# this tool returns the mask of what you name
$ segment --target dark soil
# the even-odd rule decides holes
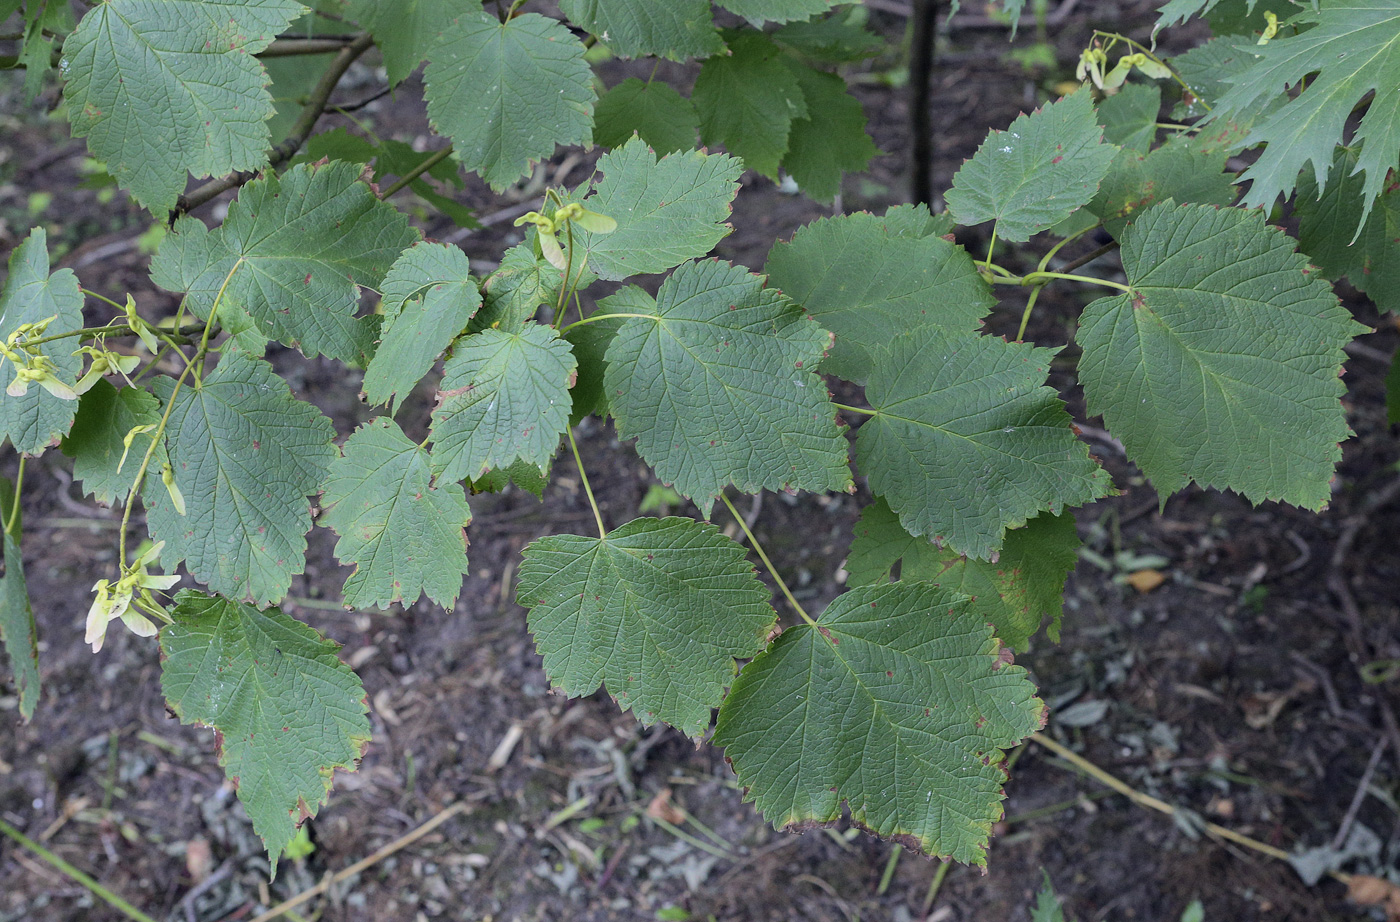
[[[1398,340],[1394,323],[1344,287],[1346,301],[1376,332],[1357,341],[1346,373],[1351,427],[1331,506],[1322,516],[1190,488],[1164,504],[1093,418],[1086,420],[1069,347],[1056,359],[1056,381],[1122,494],[1075,512],[1088,553],[1068,585],[1063,643],[1042,640],[1023,658],[1055,711],[1048,732],[1137,789],[1186,810],[1175,820],[1131,804],[1032,745],[1017,754],[986,875],[955,866],[926,913],[925,896],[940,866],[903,853],[882,891],[892,846],[839,828],[795,835],[774,831],[745,803],[720,752],[663,727],[644,730],[602,694],[576,701],[551,693],[511,589],[521,547],[542,534],[587,529],[591,518],[571,461],[561,460],[544,503],[518,491],[473,497],[472,572],[453,612],[423,604],[385,613],[340,610],[343,576],[324,528],[313,531],[308,566],[284,607],[339,642],[370,693],[375,738],[358,773],[338,776],[330,801],[311,824],[315,852],[267,879],[267,862],[215,759],[212,733],[180,726],[164,709],[155,645],[115,629],[96,658],[81,641],[91,584],[113,565],[118,515],[81,498],[56,452],[30,466],[24,489],[25,563],[41,632],[44,696],[33,724],[19,722],[14,696],[0,698],[0,816],[159,920],[242,920],[369,855],[455,803],[466,808],[438,829],[297,909],[304,920],[631,920],[684,917],[700,920],[1024,920],[1046,868],[1073,918],[1172,920],[1199,898],[1209,921],[1367,919],[1330,880],[1308,887],[1288,864],[1201,835],[1191,818],[1202,817],[1288,851],[1326,845],[1337,835],[1373,750],[1386,739],[1382,709],[1400,709],[1396,682],[1365,684],[1357,672],[1368,660],[1400,657],[1400,540],[1393,507],[1380,506],[1400,453],[1384,415],[1385,374]],[[76,268],[85,285],[162,314],[175,302],[150,284],[137,240],[152,218],[78,184],[85,150],[46,109],[56,104],[55,88],[26,108],[14,74],[0,76],[0,250],[12,247],[33,222],[47,225],[61,264]],[[1060,70],[1029,73],[1007,59],[1004,31],[960,29],[949,36],[935,77],[936,187],[942,189],[986,134],[1052,94],[1097,25],[1147,37],[1154,3],[1082,3],[1050,33]],[[861,497],[765,495],[755,500],[757,533],[806,604],[819,608],[837,592]],[[906,90],[888,85],[900,62],[887,59],[860,70],[858,89],[882,155],[867,175],[848,177],[839,210],[876,209],[904,200],[908,186]],[[76,883],[7,841],[0,845],[0,921],[120,919]],[[759,268],[772,242],[831,210],[750,177],[718,256]],[[607,425],[583,429],[583,456],[609,523],[630,520],[654,479]],[[273,357],[299,394],[321,405],[343,436],[369,415],[355,398],[359,380],[338,365],[282,352]],[[466,235],[430,215],[424,229],[490,264],[517,236],[500,210],[538,198],[538,189],[496,200],[472,180],[459,199],[498,219],[484,231]],[[1384,753],[1354,820],[1379,836],[1392,863],[1400,837],[1395,751]],[[1051,287],[1037,306],[1030,337],[1045,345],[1065,345],[1088,294]],[[427,141],[414,86],[361,111],[386,135]],[[582,182],[592,158],[560,157],[544,168],[550,182]],[[872,21],[893,36],[905,26],[898,0],[885,0]],[[987,323],[992,332],[1014,334],[1022,306],[1008,302]],[[1159,588],[1139,593],[1124,578],[1147,565],[1166,576]],[[653,819],[670,801],[695,820],[669,829]],[[401,416],[411,432],[426,425],[427,395]],[[663,75],[686,85],[689,71],[666,64]],[[1345,869],[1376,873],[1364,860]]]

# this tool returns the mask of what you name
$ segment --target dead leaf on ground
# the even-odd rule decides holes
[[[686,821],[686,814],[671,801],[672,790],[667,786],[657,793],[650,802],[646,811],[647,815],[653,818],[660,819],[678,827]]]
[[[1353,875],[1348,883],[1348,895],[1351,900],[1361,906],[1376,906],[1384,908],[1388,922],[1400,922],[1400,886],[1380,878],[1364,875]]]
[[[1162,585],[1166,578],[1160,571],[1153,569],[1146,569],[1134,572],[1126,576],[1126,581],[1140,593],[1148,593]]]

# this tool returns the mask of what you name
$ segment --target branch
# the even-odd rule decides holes
[[[271,58],[292,56],[321,54],[335,52],[345,48],[357,38],[354,34],[343,36],[323,36],[276,40],[255,56],[259,58]]]
[[[363,32],[342,48],[326,70],[285,140],[274,147],[270,154],[268,167],[275,168],[290,160],[306,141],[323,112],[336,86],[354,61],[373,45],[373,36]],[[239,187],[253,179],[261,171],[242,171],[209,181],[181,197],[167,219],[171,226],[181,216],[231,189]]]

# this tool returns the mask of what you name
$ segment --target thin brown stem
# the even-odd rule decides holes
[[[362,33],[342,47],[323,75],[285,140],[274,147],[269,158],[268,168],[279,167],[293,157],[310,135],[316,123],[324,112],[331,96],[339,82],[352,64],[373,45],[373,37],[368,33]],[[226,191],[240,187],[250,181],[257,175],[257,171],[241,171],[209,181],[180,197],[168,220],[172,224],[182,215],[206,203]]]

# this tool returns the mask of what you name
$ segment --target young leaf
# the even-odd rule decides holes
[[[860,103],[847,92],[845,80],[838,76],[796,64],[794,68],[804,97],[807,115],[792,122],[789,135],[789,149],[781,164],[805,192],[818,201],[829,202],[841,191],[841,181],[844,173],[864,171],[878,151],[866,130],[866,119]]]
[[[633,275],[663,272],[685,261],[706,255],[731,229],[726,223],[743,167],[735,158],[692,151],[657,158],[642,140],[636,139],[600,158],[596,167],[605,176],[583,203],[587,208],[616,220],[617,228],[608,234],[593,234],[576,227],[573,234],[577,251],[586,254],[588,268],[604,279],[620,280]]]
[[[153,281],[170,290],[190,293],[184,304],[204,319],[217,298],[220,322],[245,334],[241,343],[251,351],[270,338],[298,347],[309,357],[321,354],[359,364],[373,351],[373,327],[356,317],[360,286],[376,288],[399,254],[419,238],[404,215],[378,198],[360,178],[360,165],[336,161],[321,167],[297,166],[279,176],[269,176],[246,184],[221,227],[209,232],[197,218],[183,217],[163,240],[150,268]],[[241,314],[252,324],[238,324]]]
[[[900,333],[928,326],[959,332],[974,332],[996,302],[990,287],[979,275],[973,261],[961,247],[933,235],[918,237],[895,234],[899,221],[861,213],[818,220],[799,230],[790,243],[775,244],[765,267],[770,285],[779,289],[835,335],[835,341],[822,363],[822,371],[862,384],[872,369],[872,352],[880,350]]]
[[[624,438],[637,437],[637,449],[661,479],[695,501],[707,516],[719,491],[731,483],[746,493],[769,489],[845,490],[851,486],[846,443],[838,428],[823,380],[813,372],[831,336],[778,293],[763,287],[763,279],[724,262],[682,264],[663,284],[648,312],[640,302],[633,308],[656,317],[627,319],[607,349],[604,381],[610,409]]]
[[[152,539],[167,542],[162,560],[169,571],[182,558],[192,574],[214,591],[261,605],[278,601],[285,595],[294,574],[302,570],[311,520],[307,497],[317,493],[334,454],[332,423],[314,407],[293,397],[286,383],[267,362],[234,350],[225,352],[217,368],[200,384],[181,387],[169,416],[165,441],[176,484],[186,501],[186,515],[179,515],[153,467],[142,492]],[[158,378],[154,386],[163,404],[169,402],[173,383],[170,378]]]
[[[533,13],[516,16],[503,23],[486,12],[460,14],[447,28],[425,72],[428,115],[436,129],[452,138],[463,166],[476,171],[498,192],[529,172],[532,162],[550,156],[558,144],[588,144],[591,140],[592,114],[596,96],[583,47],[563,24]]]
[[[561,0],[560,9],[569,20],[592,34],[598,36],[619,56],[632,58],[654,55],[677,61],[693,58],[702,59],[723,52],[724,46],[714,25],[709,0],[669,0],[659,3],[654,0]]]
[[[303,820],[314,815],[327,798],[335,769],[353,771],[370,737],[365,691],[357,675],[337,657],[338,646],[274,607],[261,611],[249,605],[188,590],[177,594],[172,624],[160,630],[162,692],[183,723],[204,725],[217,731],[220,760],[268,853],[272,868]]]
[[[1299,221],[1298,233],[1299,245],[1331,279],[1347,276],[1354,287],[1368,295],[1382,311],[1400,312],[1400,186],[1392,185],[1378,198],[1370,214],[1363,218],[1363,177],[1354,172],[1357,156],[1354,148],[1339,148],[1326,187],[1319,192],[1316,183],[1306,174],[1300,179],[1295,208]],[[1359,222],[1362,228],[1359,236],[1354,233]]]
[[[87,136],[90,151],[140,203],[157,212],[171,208],[186,185],[188,172],[200,177],[261,168],[267,161],[269,135],[266,120],[274,113],[265,70],[255,57],[304,10],[294,0],[251,0],[235,3],[188,0],[110,0],[92,7],[64,43],[62,70],[67,78],[64,94],[74,136]]]
[[[528,322],[516,333],[492,328],[459,340],[446,364],[431,428],[433,466],[441,481],[479,478],[492,468],[507,467],[518,459],[542,468],[551,461],[568,421],[572,403],[569,392],[577,366],[568,344],[550,327]]]
[[[1258,121],[1246,142],[1266,145],[1259,157],[1240,177],[1252,182],[1242,204],[1270,207],[1281,194],[1287,196],[1294,190],[1300,170],[1311,165],[1318,187],[1324,187],[1336,145],[1344,139],[1348,117],[1367,94],[1373,94],[1350,141],[1362,147],[1354,170],[1363,174],[1361,219],[1365,218],[1385,187],[1386,176],[1400,158],[1400,22],[1400,9],[1393,0],[1339,0],[1302,15],[1318,24],[1295,35],[1281,36],[1253,48],[1259,59],[1239,76],[1210,115],[1212,122],[1246,114],[1314,74],[1300,93]]]
[[[1065,219],[1092,198],[1116,153],[1114,146],[1103,142],[1101,128],[1095,120],[1090,94],[1083,90],[1051,103],[1029,115],[1020,115],[1006,131],[993,131],[971,159],[954,176],[953,187],[945,196],[948,208],[959,224],[972,225],[995,219],[998,236],[1009,241],[1023,241]]]
[[[1004,644],[1024,653],[1031,637],[1048,618],[1047,635],[1058,643],[1065,578],[1076,564],[1079,541],[1073,517],[1068,511],[1057,516],[1042,512],[1023,527],[1007,531],[999,558],[995,563],[963,557],[907,532],[882,498],[863,509],[846,565],[850,587],[887,583],[894,565],[899,564],[901,582],[931,582],[970,597],[972,610],[980,612]]]
[[[784,59],[782,50],[760,31],[744,30],[724,33],[731,54],[711,57],[703,66],[692,91],[692,100],[700,116],[702,139],[708,144],[724,144],[730,153],[742,158],[746,167],[776,180],[780,161],[789,149],[788,139],[793,119],[807,116],[805,97],[793,71]]]
[[[346,440],[342,455],[331,463],[322,498],[325,509],[321,522],[341,536],[335,550],[338,560],[357,567],[345,583],[344,602],[347,607],[387,607],[392,603],[414,604],[422,592],[443,608],[452,609],[468,571],[465,533],[471,514],[460,483],[433,481],[428,452],[411,442],[394,421],[383,417],[365,423]]]
[[[61,269],[50,274],[45,229],[36,226],[11,254],[8,265],[9,273],[0,292],[0,341],[4,341],[20,326],[53,318],[45,332],[46,337],[83,328],[82,306],[83,300],[76,277],[71,269]],[[8,437],[17,452],[36,456],[57,442],[71,428],[78,401],[58,398],[40,386],[31,386],[22,397],[13,397],[0,390],[0,441]],[[57,340],[37,348],[55,367],[57,376],[66,382],[73,382],[81,370],[81,358],[71,354],[76,347],[75,340]],[[12,363],[7,361],[0,365],[1,383],[8,384],[17,371]]]
[[[494,327],[509,332],[518,332],[526,321],[533,318],[540,305],[556,303],[562,278],[560,272],[538,256],[528,240],[506,251],[498,268],[482,282],[483,305],[469,325],[468,330],[473,333]]]
[[[63,452],[74,459],[73,475],[100,504],[111,505],[125,502],[141,460],[152,436],[148,434],[135,436],[129,449],[125,438],[134,427],[157,424],[161,416],[161,402],[141,387],[128,387],[118,389],[103,378],[82,396],[72,428],[61,444]],[[164,451],[158,450],[152,464],[164,464]]]
[[[929,584],[894,584],[848,591],[830,603],[815,627],[804,624],[786,629],[767,651],[744,667],[720,710],[714,744],[723,746],[747,794],[772,824],[787,827],[836,822],[846,801],[853,822],[879,836],[896,839],[924,853],[984,866],[990,827],[1002,817],[1003,750],[1014,745],[1043,725],[1044,709],[1022,667],[1003,664],[990,629],[962,596]]]
[[[1043,885],[1037,895],[1036,905],[1031,909],[1031,922],[1067,922],[1048,874],[1042,868],[1042,873],[1044,877]]]
[[[3,533],[3,545],[5,572],[0,578],[0,645],[5,649],[13,682],[18,692],[20,714],[26,722],[32,717],[40,696],[40,676],[38,660],[36,625],[27,590],[20,543],[8,532]],[[13,485],[6,482],[4,488],[13,493]]]
[[[602,95],[597,103],[593,142],[603,147],[614,148],[624,146],[635,132],[651,149],[663,154],[690,150],[695,147],[699,124],[698,115],[692,103],[667,84],[655,81],[644,82],[637,78],[628,78]]]
[[[421,243],[403,252],[384,278],[381,295],[384,318],[379,347],[365,371],[363,390],[370,405],[390,403],[391,413],[459,334],[463,333],[483,302],[475,279],[471,276],[468,258],[459,247],[435,243]]]
[[[781,23],[808,19],[815,15],[824,13],[842,0],[718,0],[720,6],[753,22],[769,21]]]
[[[481,0],[399,0],[393,3],[382,0],[350,0],[348,15],[374,35],[376,43],[382,52],[385,68],[390,85],[396,85],[409,76],[437,45],[443,33],[458,16],[481,13]]]
[[[930,326],[894,339],[889,348],[876,355],[865,396],[875,413],[858,429],[857,459],[874,492],[885,497],[911,535],[931,536],[962,554],[987,560],[1001,548],[1003,531],[1020,526],[1037,513],[1092,501],[1110,491],[1109,476],[1088,455],[1087,447],[1075,437],[1059,395],[1045,383],[1052,351],[988,336],[947,333]]]
[[[1194,481],[1204,486],[1236,490],[1254,502],[1273,498],[1316,510],[1328,503],[1334,466],[1340,458],[1339,441],[1350,434],[1339,398],[1345,390],[1339,378],[1346,342],[1366,329],[1355,323],[1320,276],[1279,229],[1266,226],[1262,212],[1165,203],[1149,209],[1123,232],[1122,259],[1131,291],[1095,301],[1084,310],[1076,337],[1084,351],[1078,367],[1091,414],[1101,415],[1163,497]]]
[[[1104,136],[1107,141],[1146,156],[1155,142],[1161,106],[1161,89],[1155,84],[1128,83],[1115,95],[1104,98],[1096,107],[1097,119],[1104,129]]]
[[[530,609],[529,624],[551,682],[571,696],[589,695],[603,685],[623,709],[632,709],[645,726],[662,720],[694,738],[701,737],[735,672],[735,658],[749,658],[760,652],[777,616],[769,604],[770,592],[757,579],[744,551],[709,523],[674,517],[662,519],[639,518],[599,538],[560,534],[539,539],[524,550],[517,593],[518,603]]]

